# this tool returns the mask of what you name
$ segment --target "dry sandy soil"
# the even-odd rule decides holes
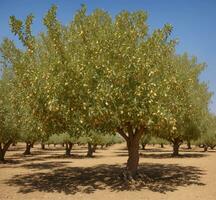
[[[156,147],[148,146],[146,151],[140,150],[140,165],[139,172],[143,175],[134,187],[130,187],[118,177],[125,165],[127,158],[127,152],[125,149],[125,144],[115,145],[104,150],[98,149],[94,158],[85,158],[86,147],[82,147],[74,146],[73,155],[69,158],[63,157],[64,150],[58,146],[54,149],[53,147],[42,151],[37,145],[33,149],[33,155],[27,156],[22,155],[24,148],[23,144],[19,144],[15,147],[12,147],[6,155],[7,164],[0,164],[0,200],[13,200],[40,200],[73,199],[78,200],[83,199],[106,200],[110,199],[115,200],[128,200],[132,199],[153,200],[159,200],[163,199],[170,200],[200,200],[216,200],[216,152],[212,151],[203,154],[202,149],[193,149],[189,151],[185,149],[181,149],[181,158],[170,158],[170,147],[167,146],[163,149]]]

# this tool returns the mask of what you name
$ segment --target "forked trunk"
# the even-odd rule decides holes
[[[66,144],[66,150],[65,154],[66,156],[70,156],[71,155],[71,151],[73,146],[73,143],[69,142],[67,143]]]
[[[31,151],[32,143],[30,143],[26,142],[26,148],[24,153],[22,154],[26,155],[30,155],[31,153]]]
[[[138,168],[139,160],[139,142],[144,132],[146,127],[145,126],[141,126],[138,128],[133,128],[129,121],[126,125],[127,129],[127,134],[123,128],[117,128],[118,133],[125,139],[127,143],[128,155],[127,165],[126,168],[127,172],[127,176],[130,180],[132,177],[132,179],[136,178]]]
[[[128,153],[128,157],[129,155],[127,162],[127,171],[128,171],[130,176],[135,177],[135,176],[137,172],[139,160],[139,139],[135,137],[129,137],[129,140],[127,141]]]

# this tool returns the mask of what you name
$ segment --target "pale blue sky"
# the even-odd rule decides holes
[[[177,47],[177,51],[180,53],[187,51],[192,55],[197,55],[199,62],[206,62],[208,66],[205,72],[201,76],[201,80],[208,81],[210,90],[216,93],[216,12],[216,0],[129,0],[91,0],[87,1],[81,0],[0,0],[0,42],[4,37],[8,37],[17,40],[10,32],[8,23],[10,15],[14,15],[19,18],[24,19],[29,13],[33,13],[36,18],[33,26],[34,34],[42,30],[43,30],[42,19],[45,13],[53,3],[58,6],[58,18],[66,25],[72,18],[76,10],[79,9],[82,3],[86,3],[89,12],[93,11],[96,8],[101,8],[109,12],[113,16],[123,9],[131,11],[142,9],[146,10],[149,14],[148,23],[151,29],[162,27],[166,23],[170,23],[174,26],[173,37],[179,38],[180,43]],[[216,96],[214,94],[210,108],[216,114]]]

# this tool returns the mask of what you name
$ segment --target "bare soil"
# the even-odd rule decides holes
[[[191,150],[182,147],[180,152],[181,156],[178,158],[171,157],[171,147],[160,148],[159,146],[147,146],[147,150],[140,150],[140,164],[139,171],[140,177],[136,183],[129,184],[119,176],[124,169],[127,158],[127,151],[124,144],[114,145],[105,149],[97,149],[94,158],[86,158],[87,147],[81,146],[75,146],[72,152],[72,156],[68,158],[64,156],[64,148],[58,145],[54,149],[53,145],[45,150],[41,150],[38,144],[32,150],[32,155],[28,156],[21,155],[24,151],[24,144],[20,144],[10,148],[6,155],[7,162],[4,164],[0,164],[0,200],[45,200],[72,199],[79,200],[83,199],[106,200],[132,200],[160,200],[164,199],[169,200],[200,200],[216,200],[216,151],[214,150],[204,153],[202,149],[194,148]]]

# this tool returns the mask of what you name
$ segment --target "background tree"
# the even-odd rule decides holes
[[[166,104],[167,116],[170,116],[170,120],[164,120],[163,125],[159,125],[159,133],[162,129],[161,137],[166,139],[173,144],[173,156],[178,156],[179,152],[179,146],[185,141],[198,138],[204,128],[203,121],[204,116],[208,111],[208,105],[211,95],[208,91],[207,84],[199,82],[199,76],[205,67],[205,64],[198,64],[195,57],[189,58],[187,54],[180,56],[175,56],[173,60],[173,64],[175,67],[175,71],[168,81],[170,86],[167,89],[166,93],[169,98],[164,103]]]
[[[12,73],[10,69],[6,69],[2,68],[2,76],[0,82],[0,161],[4,161],[5,159],[5,154],[8,149],[12,143],[17,141],[19,137],[19,128],[18,123],[19,119],[19,115],[18,111],[11,102],[11,97],[14,85],[13,84]]]

